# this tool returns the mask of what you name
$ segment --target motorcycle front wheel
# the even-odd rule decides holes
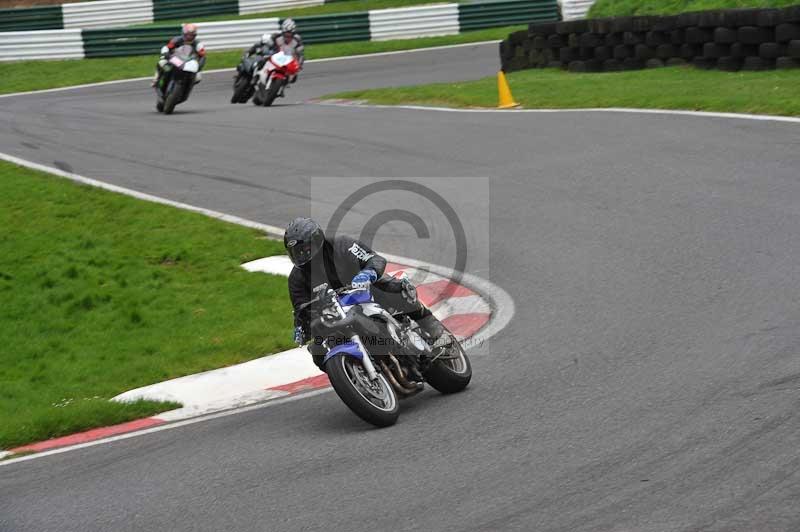
[[[277,79],[273,79],[273,81],[270,85],[267,90],[266,95],[264,102],[264,106],[269,106],[273,103],[277,96],[283,84],[283,80]]]
[[[179,101],[180,103],[183,93],[183,84],[179,82],[176,82],[165,98],[164,106],[163,110],[164,114],[171,114]]]
[[[236,80],[234,84],[234,91],[233,95],[231,99],[231,103],[246,103],[247,99],[247,92],[250,81],[246,76],[240,76]]]
[[[365,421],[380,428],[395,424],[399,415],[399,403],[394,390],[385,377],[379,373],[375,381],[370,380],[360,360],[354,357],[343,355],[338,355],[330,358],[324,367],[332,386],[339,397],[355,414]]]
[[[253,97],[253,104],[257,106],[261,106],[264,102],[265,92],[264,84],[258,83],[255,89]]]

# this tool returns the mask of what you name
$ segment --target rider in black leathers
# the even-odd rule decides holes
[[[443,326],[423,304],[417,300],[415,290],[409,281],[383,275],[388,261],[360,241],[344,236],[326,238],[320,226],[310,218],[298,218],[289,223],[284,236],[284,244],[294,265],[288,281],[290,298],[295,311],[295,341],[301,345],[310,339],[307,332],[308,323],[302,323],[297,314],[298,307],[312,299],[314,288],[324,284],[333,289],[348,285],[369,290],[371,285],[374,300],[391,312],[405,314],[417,322],[432,344],[444,334]],[[326,349],[317,343],[312,343],[308,346],[316,364],[320,366]]]

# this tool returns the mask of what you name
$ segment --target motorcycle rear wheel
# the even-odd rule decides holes
[[[336,355],[325,364],[325,370],[335,391],[341,400],[358,416],[365,421],[378,427],[390,426],[396,423],[399,415],[399,404],[395,391],[387,380],[382,374],[378,374],[376,381],[370,381],[360,361],[356,358],[345,355]]]
[[[471,380],[472,374],[471,364],[461,344],[450,332],[444,332],[452,337],[452,344],[444,355],[434,361],[424,374],[425,380],[435,389],[441,393],[446,394],[456,393],[465,389]]]

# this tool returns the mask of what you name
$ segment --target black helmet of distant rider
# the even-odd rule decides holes
[[[325,237],[322,229],[317,222],[309,218],[300,217],[295,219],[287,226],[284,236],[284,245],[291,260],[295,266],[301,267],[307,264],[321,251],[325,241]]]

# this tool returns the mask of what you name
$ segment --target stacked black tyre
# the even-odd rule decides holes
[[[530,25],[528,29],[513,33],[500,44],[501,62],[504,72],[533,68],[561,68],[576,72],[594,72],[628,70],[690,64],[699,68],[732,71],[800,67],[800,5],[779,9],[743,9],[696,12],[670,16],[622,17],[571,21]]]

